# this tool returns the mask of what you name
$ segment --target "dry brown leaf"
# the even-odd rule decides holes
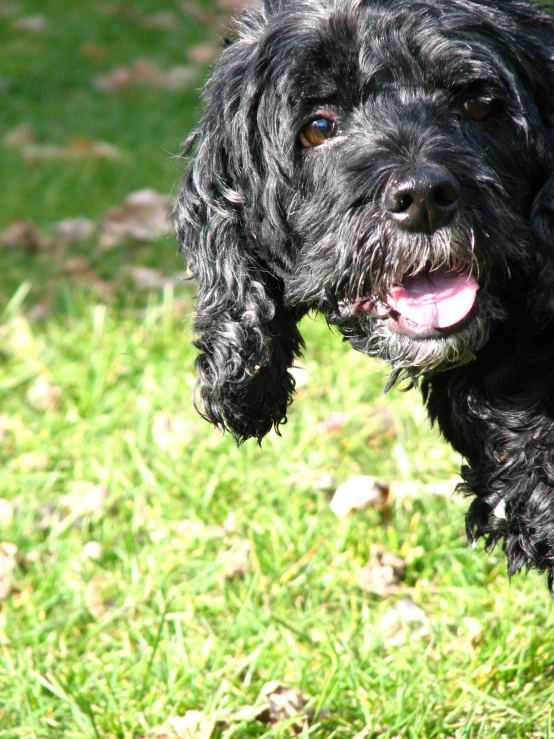
[[[25,122],[8,131],[4,136],[4,142],[5,146],[11,149],[18,149],[26,145],[28,145],[34,142],[34,135],[32,126],[29,122]]]
[[[32,253],[50,248],[52,243],[50,239],[45,238],[38,230],[31,220],[19,220],[11,223],[5,230],[0,233],[0,244],[5,247],[12,247],[23,248]]]
[[[97,43],[90,42],[85,44],[80,48],[80,52],[84,57],[94,61],[99,61],[103,60],[106,56],[108,52],[107,47]]]
[[[0,600],[6,598],[10,594],[12,586],[13,571],[15,567],[18,550],[17,546],[12,543],[6,542],[2,542],[0,545]]]
[[[34,305],[25,313],[25,317],[28,322],[33,323],[38,321],[42,321],[49,317],[50,311],[48,304],[38,302]]]
[[[9,526],[13,520],[13,506],[12,502],[4,498],[0,498],[0,526],[5,527]]]
[[[20,150],[21,154],[26,161],[33,163],[45,160],[71,160],[94,159],[106,159],[119,162],[125,156],[122,151],[115,146],[103,141],[94,141],[81,136],[72,138],[68,144],[64,146],[53,144],[30,144],[22,146]]]
[[[83,516],[92,514],[98,511],[104,504],[110,495],[110,491],[105,485],[92,483],[84,481],[74,481],[71,485],[70,492],[62,497],[60,501],[62,507],[67,510],[70,515],[79,516]]]
[[[443,480],[438,480],[431,483],[423,484],[420,482],[409,480],[392,480],[389,485],[391,498],[397,499],[418,497],[426,495],[451,498],[454,491],[460,480],[457,476]]]
[[[396,436],[396,424],[395,417],[390,408],[386,406],[377,406],[372,408],[371,412],[366,419],[364,425],[364,430],[367,435],[372,438],[379,437],[385,437],[393,440]]]
[[[341,412],[333,412],[323,421],[316,424],[316,431],[328,435],[340,430],[347,424],[347,416]]]
[[[484,629],[482,622],[477,619],[470,617],[464,617],[458,630],[458,635],[461,646],[469,645],[474,648],[478,647],[482,640]]]
[[[221,47],[217,44],[206,43],[204,44],[200,44],[187,48],[187,59],[192,63],[198,65],[203,65],[210,64],[221,54]]]
[[[16,31],[20,31],[38,35],[42,34],[47,30],[48,24],[46,16],[41,14],[35,14],[33,15],[25,16],[13,22],[13,27]]]
[[[166,451],[176,447],[184,446],[192,440],[198,432],[198,425],[193,422],[189,421],[185,418],[168,412],[160,412],[154,416],[152,427],[152,437],[155,444]]]
[[[84,596],[85,604],[90,613],[96,618],[102,618],[106,613],[106,609],[102,600],[99,576],[94,578],[86,585]]]
[[[224,12],[233,15],[237,14],[248,8],[256,7],[260,4],[259,0],[218,0],[217,7]]]
[[[28,389],[26,396],[27,401],[34,410],[42,412],[50,412],[59,408],[61,403],[62,391],[60,387],[53,385],[48,377],[44,375],[39,375],[31,384]]]
[[[389,493],[389,487],[384,483],[371,476],[352,476],[344,483],[338,487],[330,504],[331,509],[339,518],[343,518],[350,514],[353,510],[371,507],[382,507],[387,504]]]
[[[380,624],[380,628],[383,633],[385,645],[391,647],[404,645],[411,637],[419,637],[426,636],[430,633],[429,622],[425,612],[410,599],[406,598],[399,601],[389,608],[385,613]]]
[[[142,24],[145,28],[152,28],[173,30],[179,24],[179,20],[176,14],[170,10],[159,11],[152,14],[145,18]]]
[[[369,562],[362,568],[358,574],[358,583],[362,590],[376,594],[382,597],[389,595],[398,591],[400,583],[405,574],[406,566],[404,561],[394,553],[386,551],[383,547],[376,545],[371,548],[371,554]]]
[[[27,452],[20,455],[20,456],[13,460],[13,464],[15,468],[25,473],[45,470],[49,467],[50,463],[49,455],[45,452]]]
[[[94,235],[98,227],[94,221],[88,218],[82,217],[65,219],[56,223],[54,232],[57,240],[69,245],[79,244]]]
[[[311,698],[301,690],[291,688],[277,681],[271,681],[261,689],[260,694],[265,697],[268,703],[269,714],[268,715],[268,723],[276,723],[296,717],[300,720],[294,724],[294,729],[301,732],[304,722],[312,722],[315,713],[313,707],[309,705]]]
[[[108,73],[100,76],[95,80],[94,85],[97,90],[107,93],[121,93],[137,85],[146,85],[174,91],[182,90],[193,84],[198,75],[197,69],[189,65],[180,65],[174,66],[165,71],[149,60],[138,60],[128,67],[119,67]]]
[[[51,503],[40,507],[40,513],[41,519],[38,525],[41,530],[45,531],[57,525],[61,520],[62,516],[56,509],[55,504]]]
[[[355,735],[352,739],[368,739],[375,733],[373,728],[368,725]]]
[[[228,536],[229,532],[227,528],[214,524],[207,525],[198,521],[185,520],[178,523],[176,527],[177,533],[185,537],[201,540],[218,539],[224,538]]]
[[[94,270],[90,262],[84,256],[78,256],[67,260],[62,267],[65,274],[72,278],[80,278],[84,277],[89,278],[96,278],[97,274]]]
[[[186,0],[181,3],[181,8],[184,14],[200,23],[211,26],[216,26],[218,23],[218,17],[212,12],[206,9],[199,3],[194,0]]]
[[[166,278],[156,269],[148,267],[136,267],[132,269],[131,274],[137,287],[141,289],[157,289],[172,281],[171,279]]]
[[[171,232],[173,228],[170,217],[171,198],[161,194],[152,189],[144,189],[130,194],[125,200],[123,204],[111,210],[102,218],[100,242],[101,248],[105,249],[110,248],[131,239],[142,241],[148,241],[157,239]]]
[[[248,573],[251,569],[251,561],[252,545],[251,541],[234,538],[232,541],[232,546],[228,549],[221,551],[218,555],[218,562],[223,566],[223,575],[226,580],[230,580],[236,577],[241,577]]]
[[[205,716],[203,712],[196,710],[188,710],[184,716],[180,717],[169,717],[165,723],[155,728],[153,732],[148,736],[154,739],[211,739],[215,731],[219,724],[217,718]]]

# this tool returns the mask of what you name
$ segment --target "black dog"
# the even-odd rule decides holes
[[[510,574],[526,566],[546,571],[550,589],[554,583],[554,21],[526,0],[267,0],[266,8],[246,12],[238,26],[238,38],[226,47],[205,90],[205,115],[186,146],[197,149],[185,176],[176,212],[180,245],[198,282],[196,328],[202,413],[218,427],[230,430],[238,441],[264,435],[284,422],[295,384],[288,370],[303,346],[296,322],[311,308],[322,312],[358,350],[386,360],[392,367],[390,384],[404,377],[421,386],[431,418],[469,463],[463,470],[464,490],[475,496],[466,519],[470,539],[485,536],[488,546],[503,538]]]

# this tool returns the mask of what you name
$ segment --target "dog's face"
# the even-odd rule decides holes
[[[554,35],[549,19],[529,4],[507,0],[320,0],[271,6],[246,14],[239,28],[239,38],[226,49],[206,90],[206,112],[196,135],[197,154],[186,176],[177,212],[180,241],[199,283],[197,327],[203,410],[210,420],[233,431],[236,437],[261,436],[284,419],[293,384],[286,370],[302,346],[294,322],[310,308],[321,312],[342,331],[355,348],[388,361],[394,373],[412,377],[469,362],[486,343],[497,323],[528,309],[527,296],[542,264],[541,245],[549,240],[552,156],[552,51]]]
[[[294,265],[286,285],[285,299],[291,304],[308,304],[325,313],[330,322],[338,325],[356,348],[386,360],[396,369],[415,374],[468,361],[486,341],[496,321],[506,317],[504,293],[515,289],[509,278],[529,269],[530,215],[533,199],[546,180],[547,170],[536,155],[535,131],[539,130],[545,91],[531,88],[532,60],[521,46],[508,43],[509,16],[476,3],[446,2],[371,2],[355,8],[339,4],[326,12],[298,9],[293,27],[297,48],[279,77],[288,79],[288,110],[281,104],[274,109],[297,186],[282,205],[293,236],[290,247]],[[282,38],[292,26],[290,17],[281,15]]]

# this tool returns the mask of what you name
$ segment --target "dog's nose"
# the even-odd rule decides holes
[[[447,169],[438,166],[415,168],[404,174],[400,179],[392,181],[385,194],[384,207],[391,219],[404,229],[426,233],[432,233],[450,222],[456,213],[460,189],[456,180]]]

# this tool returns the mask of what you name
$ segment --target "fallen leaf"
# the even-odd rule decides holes
[[[251,569],[251,563],[252,543],[248,540],[234,539],[232,546],[228,549],[221,551],[217,557],[218,561],[223,568],[223,576],[226,580],[230,580],[236,577],[241,577],[248,573]]]
[[[269,713],[268,722],[273,724],[296,717],[300,720],[294,724],[293,728],[300,732],[305,722],[312,722],[315,712],[313,706],[309,705],[311,700],[309,696],[300,690],[296,689],[290,688],[278,681],[272,681],[263,686],[259,694],[265,697],[268,703]]]
[[[5,527],[9,526],[13,520],[13,504],[8,500],[4,498],[0,498],[0,526]]]
[[[95,159],[107,159],[113,161],[121,161],[125,156],[122,151],[115,146],[104,141],[95,141],[79,136],[71,139],[67,145],[63,146],[52,144],[32,144],[24,145],[20,150],[21,154],[26,161],[33,163],[45,160],[72,160]]]
[[[16,247],[23,248],[32,253],[50,248],[52,242],[41,234],[31,220],[19,220],[11,223],[5,230],[0,233],[0,244],[5,247]]]
[[[424,611],[411,600],[407,598],[399,601],[389,608],[385,613],[380,623],[380,629],[383,633],[384,637],[385,645],[390,647],[399,646],[406,643],[409,638],[427,636],[430,632],[428,619]]]
[[[218,17],[212,12],[203,7],[202,5],[194,0],[184,0],[186,1],[181,3],[181,8],[184,14],[198,22],[210,26],[216,26],[218,23]]]
[[[7,598],[11,591],[12,585],[13,571],[15,567],[18,550],[17,546],[8,542],[0,542],[0,600]]]
[[[224,538],[230,533],[226,527],[213,524],[207,525],[199,521],[192,521],[187,519],[178,523],[176,529],[178,534],[186,537],[189,539],[206,540]]]
[[[98,43],[91,42],[81,45],[80,51],[81,55],[91,60],[96,61],[102,61],[106,56],[108,52],[108,48]]]
[[[161,448],[167,451],[175,447],[180,447],[187,444],[198,433],[198,425],[184,418],[184,417],[167,412],[160,412],[155,415],[152,424],[152,437],[155,444]]]
[[[97,225],[92,219],[82,217],[66,219],[56,223],[54,229],[55,236],[57,240],[69,245],[73,245],[81,243],[94,235],[97,229]]]
[[[74,481],[71,485],[69,493],[63,496],[60,500],[61,506],[67,510],[69,514],[76,516],[90,515],[98,511],[109,497],[110,491],[105,485],[92,483],[84,481]]]
[[[233,15],[237,14],[248,8],[253,8],[258,4],[258,0],[218,0],[217,7],[221,10]]]
[[[34,142],[34,135],[32,126],[29,122],[25,122],[8,131],[4,136],[4,142],[5,146],[11,149],[18,149],[26,145],[28,145]]]
[[[378,437],[385,437],[388,439],[393,439],[397,436],[395,416],[388,406],[379,406],[373,407],[370,413],[365,420],[364,427],[364,431],[368,436],[373,438]]]
[[[375,732],[374,732],[373,728],[368,725],[354,736],[352,739],[369,739],[370,736],[374,735]]]
[[[27,452],[22,454],[13,461],[14,468],[26,473],[46,470],[50,464],[50,460],[49,455],[45,452]]]
[[[218,725],[217,718],[205,716],[203,712],[196,710],[190,710],[182,717],[169,717],[164,724],[157,727],[150,733],[149,737],[160,739],[209,739],[213,736]],[[224,729],[224,724],[220,726]]]
[[[49,378],[44,375],[40,375],[32,382],[28,389],[26,396],[27,401],[34,410],[44,412],[49,412],[58,409],[61,403],[62,393],[62,389],[52,384]]]
[[[25,317],[27,321],[31,323],[39,321],[43,321],[50,316],[50,310],[48,305],[39,302],[34,305],[25,313]]]
[[[316,424],[316,431],[328,435],[341,429],[346,425],[347,417],[343,412],[333,412],[323,421]]]
[[[41,14],[36,14],[34,15],[26,16],[13,22],[13,28],[17,31],[21,31],[33,34],[40,35],[46,31],[48,24],[46,16]]]
[[[106,609],[104,604],[102,601],[101,590],[98,577],[94,577],[86,586],[84,596],[85,604],[90,613],[97,619],[101,618],[106,615]]]
[[[369,507],[382,507],[387,504],[389,493],[388,487],[385,483],[381,482],[370,476],[352,476],[344,483],[338,487],[330,504],[330,508],[339,518],[343,518],[349,515],[354,509],[361,509]]]
[[[57,512],[54,502],[41,507],[40,510],[41,519],[38,525],[40,530],[45,531],[59,524],[62,517],[58,510]]]
[[[101,227],[100,246],[104,249],[110,248],[131,239],[142,241],[148,241],[157,239],[172,232],[173,228],[170,217],[171,199],[151,189],[144,189],[130,194],[125,200],[123,204],[111,210],[102,218]]]
[[[475,648],[481,643],[484,631],[483,623],[477,619],[470,617],[464,617],[458,630],[458,635],[462,643],[468,644]]]
[[[392,480],[389,485],[390,493],[390,497],[396,499],[419,497],[423,495],[429,495],[441,497],[451,498],[454,491],[460,481],[460,477],[454,477],[443,480],[439,480],[431,483],[423,484],[420,482],[408,480]]]
[[[78,256],[67,260],[63,266],[64,273],[73,278],[80,278],[84,277],[91,278],[96,278],[97,274],[94,270],[91,264],[86,257]]]
[[[128,67],[119,67],[106,74],[99,76],[94,83],[94,87],[101,92],[110,93],[121,93],[137,85],[144,85],[177,91],[187,88],[197,79],[198,73],[196,69],[189,65],[179,65],[172,67],[165,71],[149,60],[138,60]]]
[[[156,269],[147,267],[134,267],[131,272],[134,281],[137,287],[143,289],[156,289],[171,281],[166,278]]]
[[[146,28],[154,28],[168,30],[173,30],[178,26],[179,20],[176,14],[170,10],[158,11],[148,16],[143,20],[142,25]]]
[[[211,63],[221,54],[221,48],[218,44],[205,43],[192,46],[187,49],[187,59],[192,63],[198,65],[206,65]]]
[[[406,566],[404,561],[394,553],[386,551],[383,547],[376,545],[371,548],[371,554],[369,562],[362,568],[358,574],[358,583],[362,590],[376,594],[382,597],[389,595],[398,591],[400,583],[405,574]]]

